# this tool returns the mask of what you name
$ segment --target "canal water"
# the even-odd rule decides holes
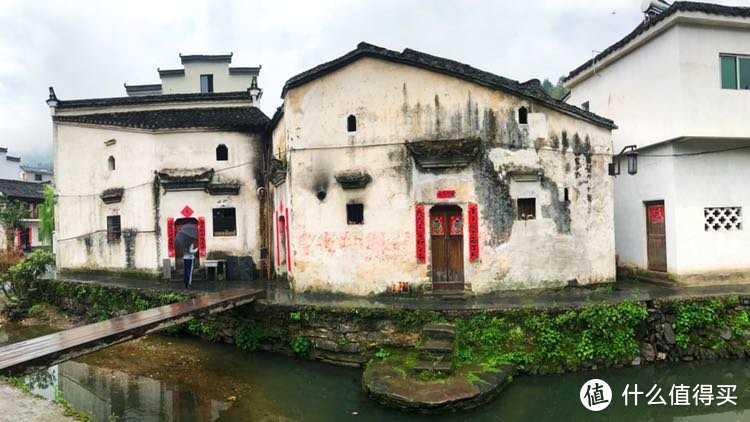
[[[53,400],[57,393],[78,409],[93,415],[96,421],[376,421],[498,421],[621,420],[750,421],[750,370],[746,360],[605,370],[553,376],[519,377],[492,403],[468,412],[436,416],[406,414],[381,407],[361,394],[361,370],[338,367],[266,353],[244,353],[230,345],[213,344],[190,338],[179,338],[157,335],[123,344],[52,367],[28,377],[36,393]],[[597,413],[586,410],[578,399],[581,386],[591,378],[601,379],[610,385],[613,395],[610,406]],[[718,406],[715,399],[708,405],[694,403],[693,388],[700,385],[711,385],[713,397],[720,395],[718,385],[735,385],[736,406],[729,403]],[[6,324],[0,330],[0,346],[50,332],[49,328]],[[673,385],[690,388],[688,405],[672,405],[669,393]],[[627,407],[621,394],[628,384],[630,392],[636,383],[639,392],[637,406],[633,405],[632,394]],[[654,385],[661,389],[661,394],[646,395]],[[662,396],[666,405],[648,404],[649,399],[657,403]],[[673,396],[679,401],[680,392]]]

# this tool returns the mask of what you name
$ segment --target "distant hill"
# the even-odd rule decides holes
[[[21,165],[43,168],[49,170],[53,170],[53,153],[51,147],[49,149],[27,153],[21,155]]]

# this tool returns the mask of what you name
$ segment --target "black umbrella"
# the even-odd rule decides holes
[[[180,248],[184,251],[185,250],[198,239],[198,230],[195,224],[189,223],[182,226],[181,227],[175,237],[175,246]]]

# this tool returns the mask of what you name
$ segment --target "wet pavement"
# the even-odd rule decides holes
[[[594,302],[616,303],[631,300],[642,301],[736,295],[750,295],[750,284],[705,286],[695,287],[673,286],[633,280],[622,280],[612,285],[600,285],[596,287],[577,287],[543,290],[508,291],[485,295],[471,296],[461,300],[447,300],[434,296],[428,295],[417,297],[399,294],[358,297],[334,294],[319,294],[295,293],[290,290],[288,283],[282,280],[228,281],[195,281],[191,290],[185,290],[181,281],[162,281],[133,279],[98,275],[66,275],[57,276],[57,280],[105,285],[133,289],[165,290],[186,293],[196,293],[217,292],[240,287],[263,289],[267,297],[259,302],[278,304],[347,307],[394,308],[433,310],[510,308],[523,307],[579,306]]]

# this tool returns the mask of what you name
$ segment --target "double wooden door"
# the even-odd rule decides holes
[[[436,206],[430,210],[431,273],[432,273],[433,292],[464,291],[463,250],[463,217],[461,208],[457,206]]]

